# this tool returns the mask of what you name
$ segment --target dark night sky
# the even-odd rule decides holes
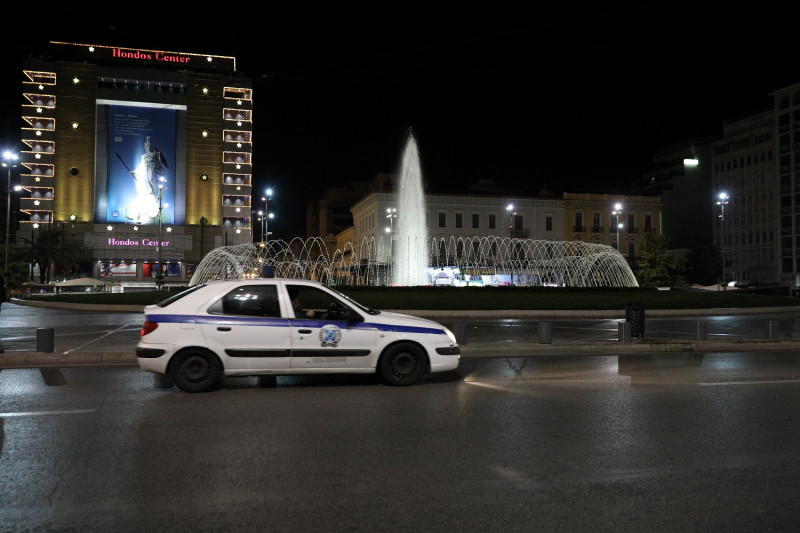
[[[464,183],[486,177],[514,192],[524,185],[546,185],[551,189],[624,193],[629,183],[641,177],[656,149],[688,138],[720,135],[722,122],[769,107],[769,92],[800,81],[790,12],[781,7],[739,10],[717,4],[722,14],[684,2],[570,5],[546,10],[496,7],[465,9],[463,4],[432,3],[416,7],[397,3],[359,9],[331,3],[290,8],[264,4],[264,13],[256,17],[221,8],[208,13],[199,24],[180,14],[197,10],[198,3],[173,2],[146,10],[143,3],[121,17],[108,10],[108,3],[46,1],[36,5],[39,13],[49,12],[36,22],[0,34],[6,60],[2,80],[2,145],[19,146],[20,65],[25,54],[56,40],[236,56],[242,74],[255,78],[254,185],[276,188],[270,208],[278,218],[269,227],[281,238],[303,234],[306,202],[321,196],[327,186],[370,180],[379,172],[396,172],[409,128],[414,130],[419,145],[423,174],[432,191],[464,191]]]

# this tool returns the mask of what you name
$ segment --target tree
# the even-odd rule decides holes
[[[63,270],[73,270],[77,266],[72,249],[63,245],[64,229],[58,226],[57,228],[44,228],[34,231],[32,240],[24,239],[25,243],[30,248],[25,248],[23,254],[29,263],[35,263],[39,265],[39,283],[46,283],[50,281],[50,265],[57,265]]]
[[[28,280],[29,270],[29,262],[26,257],[25,250],[16,245],[10,245],[8,252],[9,261],[8,266],[8,270],[2,273],[6,280],[6,290],[10,293],[16,292],[22,285],[22,283]],[[5,252],[4,247],[0,247],[3,252]]]
[[[653,233],[647,233],[638,261],[639,267],[637,278],[640,286],[645,287],[671,286],[685,284],[685,267],[681,256],[668,253],[668,239],[666,235]]]

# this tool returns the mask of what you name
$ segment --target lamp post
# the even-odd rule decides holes
[[[265,243],[268,241],[268,218],[270,218],[270,214],[268,208],[268,201],[271,197],[273,192],[271,188],[267,188],[265,192],[265,196],[261,198],[264,203],[264,212],[262,218],[262,242]]]
[[[386,218],[390,221],[390,226],[386,230],[389,234],[390,239],[389,252],[389,256],[392,257],[393,255],[393,222],[395,218],[397,218],[397,208],[387,208],[386,213],[387,211]]]
[[[14,162],[18,159],[17,155],[10,151],[4,151],[3,156],[4,162],[1,164],[7,168],[7,201],[6,224],[5,253],[4,272],[8,273],[8,258],[10,243],[10,221],[11,199],[11,169],[17,166]]]
[[[718,194],[718,198],[716,205],[720,206],[720,213],[718,216],[720,220],[720,237],[721,269],[722,276],[720,285],[723,291],[725,290],[726,269],[725,260],[725,235],[724,231],[725,207],[729,202],[729,195],[725,192],[721,192]]]
[[[162,233],[162,225],[163,219],[162,215],[163,205],[163,193],[165,188],[164,183],[165,179],[162,177],[159,178],[159,193],[158,198],[159,202],[158,215],[158,244],[157,248],[158,254],[158,269],[156,275],[157,290],[161,290],[163,285],[162,260],[162,246],[163,242]]]
[[[505,208],[509,214],[509,234],[510,238],[513,238],[514,224],[516,213],[514,210],[514,204],[510,204]]]
[[[514,259],[513,255],[515,251],[513,247],[513,240],[514,224],[516,213],[514,210],[514,204],[508,204],[506,209],[509,214],[509,238],[510,236],[509,248],[508,255],[509,253],[510,271],[510,284],[514,286]]]
[[[622,225],[619,220],[619,217],[622,213],[623,205],[620,203],[616,203],[612,212],[612,214],[614,217],[616,229],[616,246],[618,253],[620,250],[620,237],[619,232]]]

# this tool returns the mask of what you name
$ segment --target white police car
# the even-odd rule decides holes
[[[386,383],[394,385],[411,385],[419,381],[426,372],[438,372],[456,369],[460,358],[460,349],[452,332],[436,322],[406,315],[370,309],[315,281],[294,279],[267,278],[247,280],[218,280],[195,286],[144,310],[145,320],[136,352],[140,368],[153,373],[168,375],[179,388],[188,392],[199,392],[217,388],[223,376],[274,375],[336,373],[378,373]]]

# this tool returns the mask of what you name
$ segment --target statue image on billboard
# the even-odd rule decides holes
[[[163,178],[165,168],[169,168],[166,159],[161,151],[152,145],[150,136],[147,136],[144,145],[144,152],[140,157],[140,161],[137,167],[129,172],[134,179],[136,195],[133,199],[124,209],[124,214],[126,218],[138,223],[143,223],[157,218],[159,211],[159,178]],[[121,161],[123,159],[117,154]]]

